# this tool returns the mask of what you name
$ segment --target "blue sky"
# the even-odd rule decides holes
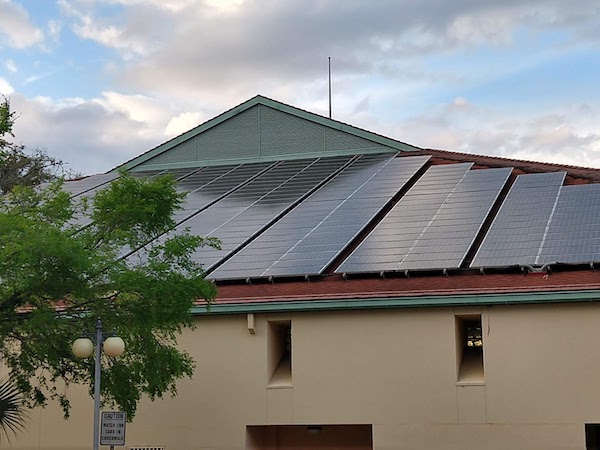
[[[14,139],[32,148],[41,147],[83,173],[102,172],[258,94],[321,114],[327,115],[327,55],[333,58],[333,118],[419,146],[600,168],[600,95],[597,85],[600,63],[600,4],[591,0],[531,0],[523,3],[512,0],[343,0],[0,0],[0,93],[9,96],[14,110],[20,113]]]

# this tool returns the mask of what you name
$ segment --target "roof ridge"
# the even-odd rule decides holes
[[[434,152],[468,157],[469,158],[487,158],[506,162],[517,163],[527,165],[539,165],[562,169],[569,170],[582,170],[587,171],[600,172],[600,168],[554,163],[532,160],[527,160],[500,156],[475,153],[462,152],[450,150],[429,148],[421,148],[422,151],[429,152]]]

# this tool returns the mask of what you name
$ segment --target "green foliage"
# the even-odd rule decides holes
[[[46,189],[16,188],[0,200],[0,355],[10,371],[10,377],[24,395],[29,405],[44,405],[50,398],[59,401],[67,417],[70,407],[67,392],[69,383],[87,383],[93,393],[93,358],[80,360],[71,355],[71,343],[83,334],[93,332],[98,318],[102,320],[105,331],[114,331],[126,341],[126,353],[117,359],[104,356],[101,389],[104,402],[116,404],[132,418],[139,400],[145,394],[152,399],[176,392],[176,380],[193,374],[194,360],[176,346],[176,337],[186,328],[192,328],[191,308],[197,299],[211,300],[216,294],[214,285],[204,279],[203,268],[189,257],[201,245],[218,246],[218,241],[184,233],[176,235],[167,232],[173,228],[172,212],[181,206],[182,199],[171,176],[141,181],[123,173],[89,203],[74,203],[57,182]],[[124,260],[120,257],[128,250],[144,247],[143,257]],[[93,219],[92,224],[82,229],[75,224],[83,215]]]
[[[28,152],[23,145],[17,145],[6,140],[5,136],[14,136],[12,130],[16,117],[10,108],[10,102],[5,96],[3,101],[0,105],[0,195],[9,192],[17,185],[31,186],[54,180],[63,175],[75,175],[65,171],[63,162],[52,157],[40,148]]]
[[[0,144],[1,146],[3,136],[7,134],[12,135],[12,127],[14,123],[15,119],[15,113],[10,111],[10,102],[5,96],[3,101],[0,105]]]
[[[4,437],[9,441],[11,436],[17,433],[24,428],[27,418],[23,405],[23,399],[21,393],[13,383],[8,379],[0,380],[0,440]]]

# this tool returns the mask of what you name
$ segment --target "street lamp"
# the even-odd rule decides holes
[[[99,446],[99,426],[100,404],[101,361],[101,344],[105,354],[111,357],[115,357],[119,356],[124,352],[125,346],[124,341],[119,337],[115,336],[111,333],[103,333],[102,328],[102,321],[98,319],[96,325],[96,330],[93,341],[88,338],[80,338],[75,340],[72,346],[72,350],[75,356],[79,358],[85,358],[90,357],[94,349],[94,344],[96,344],[95,351],[95,365],[94,388],[94,433],[93,450],[98,450]]]

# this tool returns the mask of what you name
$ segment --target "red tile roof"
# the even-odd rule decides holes
[[[313,281],[276,281],[272,283],[219,285],[217,303],[241,303],[345,299],[352,298],[434,296],[537,292],[553,291],[600,290],[600,271],[588,270],[574,270],[576,271],[555,272],[546,276],[533,274],[525,275],[516,273],[484,274],[469,272],[453,274],[446,276],[425,276],[384,278],[359,278],[346,280],[337,275],[329,276]]]

